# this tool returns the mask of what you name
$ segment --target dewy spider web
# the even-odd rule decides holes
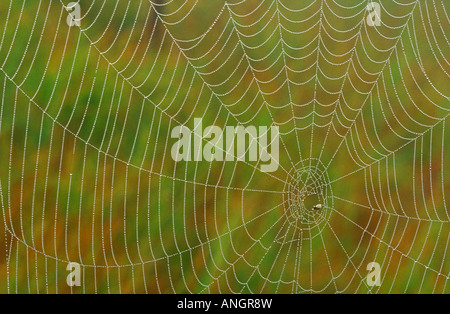
[[[448,167],[449,123],[449,2],[442,0],[381,0],[381,26],[367,25],[368,1],[354,0],[181,1],[153,2],[147,0],[79,1],[81,13],[79,26],[67,24],[69,1],[45,0],[10,0],[0,3],[0,200],[1,212],[0,291],[42,293],[112,293],[119,292],[174,293],[434,292],[450,292],[450,217],[446,199],[449,193]],[[280,167],[274,173],[261,173],[258,162],[173,161],[171,157],[171,129],[182,124],[193,128],[194,118],[202,118],[204,125],[280,126]],[[81,264],[81,287],[66,285],[67,265],[71,262]],[[380,286],[369,285],[366,279],[369,262],[380,263]],[[317,202],[323,204],[319,212],[311,209]]]

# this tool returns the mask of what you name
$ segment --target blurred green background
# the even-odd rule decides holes
[[[259,1],[140,1],[136,0],[80,1],[81,27],[67,25],[68,1],[5,0],[0,2],[0,208],[0,293],[299,293],[308,292],[379,293],[449,293],[450,237],[448,199],[449,121],[449,2],[442,0],[380,1],[382,26],[370,27],[366,25],[366,1],[355,0]],[[180,123],[192,129],[195,117],[203,117],[203,125],[280,126],[280,168],[274,173],[262,173],[257,162],[174,162],[171,157],[171,130]],[[297,194],[304,184],[298,178],[299,170],[306,167],[319,176],[306,178],[307,184],[321,183],[319,199],[328,205],[323,210],[326,220],[306,229],[295,218],[295,196],[286,192],[289,184],[299,185],[292,194]],[[68,262],[82,264],[82,287],[69,287],[66,283]],[[367,264],[373,261],[381,265],[381,287],[366,284]]]

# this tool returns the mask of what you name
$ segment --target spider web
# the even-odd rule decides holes
[[[0,4],[0,148],[0,205],[2,209],[0,269],[1,291],[12,293],[305,293],[310,292],[355,293],[404,292],[449,293],[450,214],[447,206],[449,145],[449,29],[448,3],[442,0],[376,1],[381,7],[381,26],[372,27],[366,23],[368,1],[347,0],[187,1],[78,1],[82,12],[79,27],[66,25],[69,1],[35,1],[9,0]],[[271,173],[260,172],[259,162],[173,161],[170,154],[173,128],[182,124],[192,129],[194,118],[202,118],[203,124],[221,126],[277,125],[280,130],[280,155],[278,171]],[[81,288],[66,285],[67,263],[81,264]],[[369,286],[366,279],[370,262],[381,264],[380,286]],[[323,208],[314,212],[310,207],[320,202]]]

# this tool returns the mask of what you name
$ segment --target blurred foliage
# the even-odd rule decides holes
[[[120,1],[79,1],[83,15],[81,28],[67,26],[64,6],[70,2],[9,0],[0,2],[0,171],[2,222],[0,229],[0,292],[29,293],[232,292],[299,292],[294,280],[304,289],[368,293],[372,288],[365,286],[366,264],[376,260],[383,268],[383,285],[375,292],[449,292],[448,276],[450,267],[448,256],[449,216],[445,193],[449,194],[448,169],[444,163],[449,159],[448,99],[435,90],[448,92],[448,49],[445,38],[448,3],[428,0],[416,8],[407,1],[383,1],[383,25],[376,30],[361,25],[365,14],[360,1],[250,1],[223,7],[223,1],[178,2]],[[183,124],[193,129],[193,117],[203,117],[204,125],[269,125],[276,121],[282,133],[280,169],[274,174],[260,173],[253,163],[204,162],[176,163],[170,157],[172,127]],[[285,224],[283,194],[289,170],[307,162],[309,157],[320,159],[327,169],[334,200],[329,225],[319,236],[309,240],[302,231]],[[67,261],[83,264],[83,286],[71,288],[66,285]],[[434,33],[431,47],[423,41]],[[306,9],[294,14],[284,9],[284,5],[294,10]],[[355,13],[349,20],[332,15],[332,11],[343,17]],[[346,75],[345,81],[329,79]],[[351,56],[352,66],[345,62]]]

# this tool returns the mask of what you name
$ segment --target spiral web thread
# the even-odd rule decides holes
[[[146,0],[78,1],[82,12],[79,26],[68,26],[69,1],[43,1],[10,0],[1,2],[0,80],[0,203],[2,211],[0,265],[0,291],[42,293],[263,293],[308,293],[449,292],[450,215],[445,201],[449,191],[448,169],[449,95],[449,2],[441,0],[375,1],[381,5],[381,26],[367,25],[367,1],[322,0],[294,1],[150,1]],[[203,118],[203,125],[276,125],[281,129],[279,169],[271,174],[260,172],[259,162],[174,162],[171,158],[171,129],[182,124],[192,129],[194,118]],[[66,285],[67,263],[81,264],[81,288]],[[366,280],[370,261],[381,264],[381,286],[370,286]]]

